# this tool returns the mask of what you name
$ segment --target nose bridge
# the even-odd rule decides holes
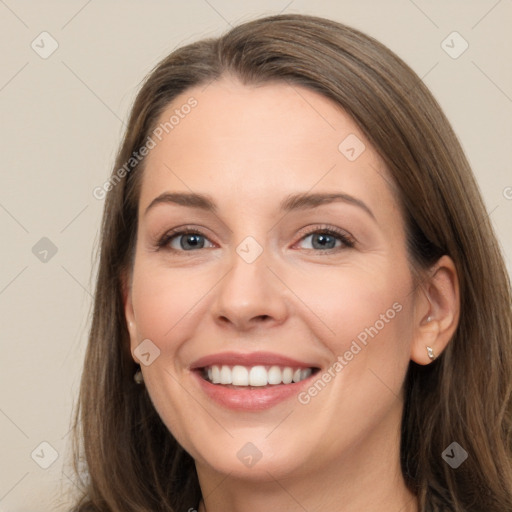
[[[273,322],[281,323],[286,315],[286,308],[282,286],[267,266],[269,261],[269,250],[264,241],[259,242],[253,236],[247,236],[234,248],[231,254],[231,268],[219,284],[213,314],[217,320],[231,323],[241,329],[248,327],[263,320]]]

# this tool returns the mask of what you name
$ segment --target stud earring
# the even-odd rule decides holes
[[[436,359],[437,356],[435,354],[433,350],[430,346],[427,346],[426,348],[428,356],[432,361]]]
[[[133,378],[136,384],[141,384],[144,382],[142,373],[140,367],[139,368],[135,373]]]

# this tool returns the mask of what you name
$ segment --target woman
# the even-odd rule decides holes
[[[333,21],[302,15],[279,15],[245,23],[217,39],[202,40],[175,51],[155,68],[138,93],[111,179],[95,191],[96,198],[106,194],[95,305],[76,421],[77,464],[81,442],[89,476],[78,511],[253,511],[257,510],[430,511],[512,511],[512,481],[510,444],[512,341],[510,280],[470,167],[448,122],[422,81],[397,57],[374,39]]]

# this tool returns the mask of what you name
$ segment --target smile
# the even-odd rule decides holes
[[[308,378],[315,372],[316,368],[294,368],[290,366],[265,366],[261,365],[249,366],[236,365],[232,366],[228,365],[212,365],[202,369],[202,375],[204,379],[213,384],[241,387],[256,387],[273,386],[285,384],[297,383]]]
[[[224,408],[240,411],[260,411],[274,407],[281,403],[294,398],[308,385],[315,374],[320,371],[321,365],[307,356],[297,359],[281,354],[259,351],[250,353],[236,352],[225,352],[207,355],[193,361],[189,367],[191,377],[204,395],[212,402]]]

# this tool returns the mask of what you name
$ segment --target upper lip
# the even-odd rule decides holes
[[[216,365],[224,365],[233,366],[237,365],[244,366],[276,366],[298,368],[318,368],[315,364],[301,361],[282,355],[269,352],[255,352],[249,353],[224,352],[213,354],[199,358],[190,365],[190,369],[195,370]]]

